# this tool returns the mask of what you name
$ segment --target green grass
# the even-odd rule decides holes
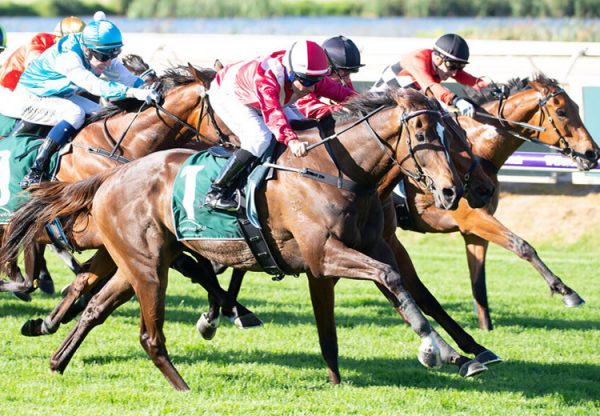
[[[588,239],[578,247],[544,243],[537,249],[552,269],[588,301],[584,308],[566,309],[558,297],[550,298],[544,282],[529,265],[495,246],[490,249],[488,267],[488,287],[496,329],[488,334],[478,330],[472,306],[462,243],[458,236],[429,236],[405,233],[401,236],[412,255],[421,276],[448,311],[480,341],[507,361],[474,380],[461,379],[453,366],[429,372],[416,361],[417,339],[370,282],[341,281],[337,289],[337,315],[343,385],[335,387],[326,383],[326,371],[320,355],[305,278],[288,277],[277,283],[262,275],[252,275],[242,290],[242,301],[267,323],[262,329],[242,331],[227,323],[222,325],[213,341],[203,341],[193,325],[206,304],[203,291],[174,273],[168,289],[166,335],[171,357],[192,390],[188,393],[176,393],[150,361],[138,343],[139,308],[135,300],[124,304],[104,325],[92,331],[62,376],[50,373],[47,360],[68,330],[62,327],[55,336],[33,339],[20,336],[19,329],[25,319],[42,316],[58,299],[37,293],[28,305],[7,294],[0,295],[0,413],[4,415],[116,415],[131,414],[334,415],[482,414],[491,415],[596,414],[600,413],[600,287],[597,239]],[[71,277],[57,261],[50,263],[59,288]]]

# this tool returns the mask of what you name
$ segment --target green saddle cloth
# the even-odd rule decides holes
[[[28,172],[37,154],[37,149],[44,139],[34,136],[18,135],[20,136],[11,136],[0,140],[0,224],[4,224],[8,223],[14,212],[18,207],[26,201],[28,197],[28,193],[20,188],[19,183]],[[50,171],[53,171],[58,159],[58,154],[54,154],[50,164]]]
[[[19,119],[17,119],[0,114],[0,136],[5,137],[12,131],[14,127],[18,120]]]
[[[216,157],[207,152],[191,155],[180,168],[174,183],[171,205],[177,240],[200,240],[207,239],[230,240],[243,240],[244,238],[238,223],[236,213],[217,210],[204,206],[204,200],[210,186],[228,159]]]

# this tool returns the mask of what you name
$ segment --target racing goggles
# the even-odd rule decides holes
[[[90,49],[90,51],[92,56],[97,60],[101,62],[105,62],[113,59],[117,57],[121,52],[121,48],[114,48],[110,49],[98,50]]]
[[[450,60],[446,60],[445,62],[447,69],[451,71],[458,70],[463,70],[466,65],[465,63],[461,62],[454,61]]]
[[[292,82],[296,80],[298,80],[302,85],[306,87],[310,87],[316,84],[324,78],[323,76],[307,76],[296,73],[293,73],[289,74],[288,79]]]

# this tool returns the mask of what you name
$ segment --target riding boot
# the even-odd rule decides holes
[[[47,134],[50,127],[34,123],[32,123],[22,120],[18,120],[15,125],[11,131],[7,136],[30,135],[38,135],[43,136]]]
[[[237,209],[238,205],[236,201],[225,195],[230,185],[236,180],[239,175],[256,157],[244,149],[239,149],[231,156],[211,186],[205,198],[204,204],[215,209],[233,211]]]
[[[52,155],[64,144],[72,137],[77,130],[69,122],[61,121],[53,127],[48,134],[48,136],[40,147],[33,165],[30,170],[20,183],[21,189],[26,189],[33,184],[41,182],[42,179],[49,165]]]
[[[29,171],[20,183],[21,189],[26,189],[33,184],[41,182],[42,178],[45,174],[50,162],[52,156],[61,146],[53,140],[46,138],[39,149],[35,160]]]

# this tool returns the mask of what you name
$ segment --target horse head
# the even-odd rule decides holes
[[[494,94],[497,88],[484,89],[479,97],[471,93],[471,97],[480,102],[488,100],[482,107],[492,115],[500,118],[500,125],[496,128],[503,134],[508,134],[521,139],[534,141],[548,146],[570,157],[577,165],[580,170],[588,170],[596,166],[600,153],[598,146],[593,140],[580,118],[578,105],[574,102],[556,80],[551,79],[538,72],[532,79],[517,79],[510,80],[503,90],[509,89],[509,95]],[[498,125],[486,118],[485,123]]]
[[[371,113],[366,119],[366,129],[361,129],[362,137],[372,137],[378,145],[379,151],[371,149],[373,157],[384,152],[379,164],[383,167],[378,187],[380,194],[387,195],[403,176],[408,176],[426,188],[433,194],[436,206],[442,209],[456,209],[463,190],[454,167],[451,163],[442,137],[444,129],[441,113],[433,102],[422,94],[414,90],[401,89],[382,93],[367,93],[352,99],[344,104],[345,111],[352,117],[359,118]]]
[[[579,107],[559,85],[556,81],[548,78],[539,73],[529,84],[539,95],[539,124],[546,129],[540,135],[540,141],[561,147],[562,152],[574,160],[580,170],[588,170],[595,167],[600,157],[600,150],[589,133],[582,120],[579,113]]]

